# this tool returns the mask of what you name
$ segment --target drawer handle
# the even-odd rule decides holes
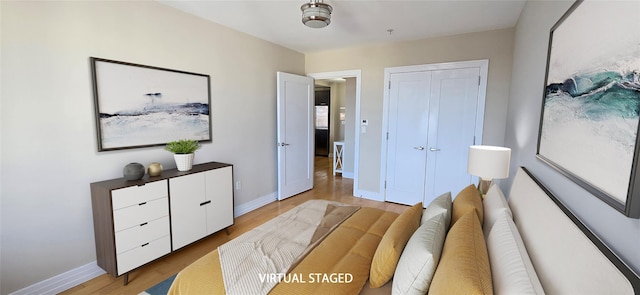
[[[148,243],[144,243],[146,244],[141,245],[141,247],[144,247],[150,244]]]
[[[202,203],[200,203],[200,206],[203,206],[208,204],[211,203],[211,200],[207,200],[209,201],[206,201]]]
[[[148,222],[147,222],[140,224],[140,226],[144,226],[148,224]]]
[[[141,203],[137,204],[140,206],[147,204],[147,202],[143,202]]]

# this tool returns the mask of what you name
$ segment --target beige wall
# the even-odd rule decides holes
[[[242,189],[234,191],[236,207],[276,191],[276,99],[276,71],[304,74],[304,55],[183,13],[153,1],[53,2],[1,1],[1,8],[1,144],[1,266],[0,293],[6,294],[94,261],[95,253],[89,183],[122,176],[122,167],[130,162],[148,163],[158,161],[168,168],[175,167],[171,154],[159,147],[97,153],[93,98],[89,60],[92,56],[211,75],[213,140],[196,153],[195,163],[218,161],[234,164],[234,178],[242,181]]]
[[[392,67],[470,60],[489,59],[489,72],[484,124],[483,144],[504,145],[505,125],[512,63],[513,29],[505,29],[492,31],[459,35],[386,45],[351,48],[315,53],[306,55],[306,73],[314,73],[362,69],[361,120],[369,120],[366,133],[360,133],[359,190],[379,194],[380,171],[384,68]]]

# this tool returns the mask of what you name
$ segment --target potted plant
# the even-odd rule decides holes
[[[194,154],[194,152],[200,148],[200,144],[197,140],[183,139],[182,140],[172,141],[166,144],[165,149],[173,153],[176,163],[178,171],[188,171],[192,169]]]

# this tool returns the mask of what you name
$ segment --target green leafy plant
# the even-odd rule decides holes
[[[189,154],[194,152],[200,148],[200,146],[199,142],[195,140],[183,139],[182,140],[172,141],[166,144],[166,145],[165,149],[175,154]]]

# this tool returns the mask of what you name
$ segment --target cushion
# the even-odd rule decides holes
[[[483,200],[484,220],[483,229],[486,238],[497,218],[501,216],[503,212],[506,212],[511,219],[512,217],[512,213],[501,189],[494,183],[489,189]]]
[[[453,226],[457,220],[470,211],[475,211],[478,218],[481,224],[483,224],[483,208],[482,199],[480,193],[477,189],[475,185],[471,184],[458,193],[458,195],[454,198],[452,206],[452,215],[451,226]]]
[[[446,238],[443,249],[441,258],[429,289],[429,294],[493,294],[490,265],[481,225],[475,211],[471,210],[457,221],[450,230]]]
[[[382,286],[392,278],[400,256],[405,246],[412,235],[418,227],[421,219],[423,207],[421,202],[407,209],[393,222],[385,233],[377,248],[372,261],[370,273],[370,287],[377,288]]]
[[[544,294],[544,291],[530,259],[518,230],[509,213],[503,210],[500,215],[496,217],[496,221],[487,237],[487,245],[492,271],[492,279],[494,290],[497,294]]]
[[[392,294],[426,294],[439,261],[447,232],[448,226],[445,214],[439,214],[423,223],[410,238],[398,262],[393,279]]]
[[[428,220],[437,215],[445,213],[445,219],[448,229],[449,227],[451,218],[452,198],[451,193],[447,192],[437,197],[427,206],[422,215],[421,224],[425,223]]]

